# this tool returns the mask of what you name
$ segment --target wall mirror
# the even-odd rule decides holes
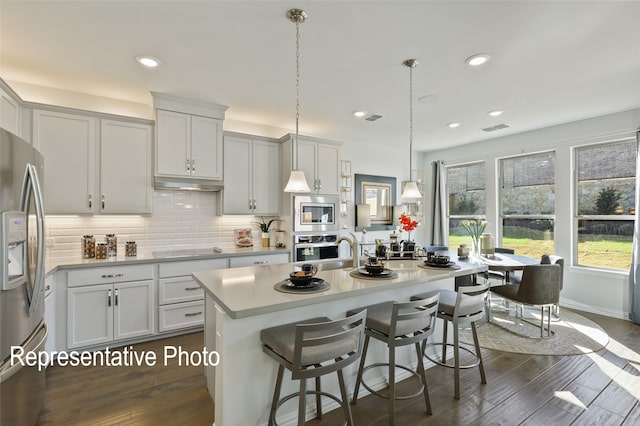
[[[367,230],[379,230],[394,229],[393,224],[393,209],[396,199],[396,178],[370,175],[355,174],[355,204],[369,204],[371,213],[371,225],[367,226]],[[362,226],[359,226],[356,214],[356,231],[362,230]]]

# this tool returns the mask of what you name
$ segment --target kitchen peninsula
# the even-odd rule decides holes
[[[453,289],[455,277],[486,271],[486,265],[472,260],[456,261],[461,269],[422,268],[418,260],[402,260],[388,261],[388,266],[398,277],[387,279],[354,278],[351,273],[353,268],[330,269],[321,263],[317,276],[332,286],[327,291],[310,294],[293,294],[276,291],[273,287],[297,268],[294,264],[269,265],[197,272],[192,275],[205,291],[205,345],[208,351],[216,350],[220,357],[220,365],[207,367],[207,385],[214,400],[216,425],[233,426],[266,425],[278,366],[261,350],[260,329],[321,316],[337,319],[344,316],[348,310],[390,300],[406,301],[413,295],[432,289]],[[295,424],[297,405],[292,402],[282,406],[278,413],[279,424]],[[368,376],[368,382],[374,389],[386,386],[380,371],[374,370]],[[369,362],[384,362],[386,350],[375,345],[370,349]],[[357,365],[344,370],[347,389],[352,392]],[[415,356],[408,350],[398,353],[398,362],[408,365],[415,364]],[[286,374],[281,395],[287,395],[297,390],[297,386]],[[337,383],[329,377],[323,384],[323,391],[339,394]],[[328,411],[338,406],[327,398],[323,403]],[[314,404],[307,404],[310,411]]]

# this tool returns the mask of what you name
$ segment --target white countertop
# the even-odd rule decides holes
[[[59,269],[72,269],[89,267],[108,266],[115,266],[137,264],[169,262],[223,258],[269,254],[284,253],[291,253],[291,249],[287,248],[280,248],[256,246],[245,248],[225,248],[222,253],[214,253],[213,250],[208,254],[200,254],[192,256],[166,257],[154,257],[151,251],[139,251],[136,257],[128,257],[124,256],[124,252],[115,257],[102,260],[92,259],[82,259],[79,254],[77,257],[61,258],[47,258],[45,264],[45,270],[46,274],[52,273]]]
[[[453,269],[433,268],[426,269],[416,266],[423,262],[419,260],[393,260],[387,262],[387,267],[398,274],[396,279],[365,279],[350,277],[351,268],[339,269],[318,272],[316,276],[331,284],[331,288],[325,292],[310,294],[299,294],[283,293],[275,290],[273,285],[289,277],[289,273],[298,269],[292,264],[254,266],[221,270],[200,271],[193,274],[194,278],[227,314],[232,318],[242,318],[349,297],[366,294],[395,287],[414,285],[450,277],[473,274],[487,270],[487,266],[479,261],[474,261],[471,257],[467,260],[458,260],[454,256],[453,260],[462,268],[457,270]]]

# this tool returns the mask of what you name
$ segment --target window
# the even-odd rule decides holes
[[[460,224],[463,220],[474,219],[480,217],[484,218],[486,213],[486,190],[485,167],[484,162],[447,167],[447,183],[449,226],[449,247],[456,247],[462,244],[467,244],[471,248],[471,238]]]
[[[577,246],[576,265],[618,269],[628,269],[630,265],[635,211],[635,181],[637,148],[635,140],[629,139],[623,141],[575,148],[576,174],[576,210]]]
[[[514,249],[517,254],[538,258],[543,254],[554,253],[555,191],[555,151],[535,154],[519,156],[500,160],[499,165],[501,184],[499,197],[502,226],[502,237],[501,246]]]

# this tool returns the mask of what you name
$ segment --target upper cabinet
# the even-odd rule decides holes
[[[223,122],[226,106],[206,103],[184,99],[152,92],[156,114],[156,176],[164,178],[223,180]]]
[[[6,91],[4,88],[4,84],[0,84],[0,126],[16,135],[21,136],[21,106],[17,99],[10,95],[8,87]]]
[[[145,123],[115,120],[48,110],[33,110],[33,144],[43,154],[45,161],[44,192],[45,210],[47,214],[142,214],[151,212],[152,186],[151,182],[152,126]]]
[[[303,171],[312,192],[319,194],[339,194],[339,174],[340,144],[335,142],[318,139],[304,136],[299,136],[298,143],[298,169]],[[285,143],[293,144],[294,134],[284,135],[282,139]]]
[[[267,215],[275,216],[280,214],[280,194],[281,190],[280,177],[280,143],[276,140],[253,136],[227,132],[224,137],[224,176],[225,186],[223,198],[223,214],[242,214]]]

